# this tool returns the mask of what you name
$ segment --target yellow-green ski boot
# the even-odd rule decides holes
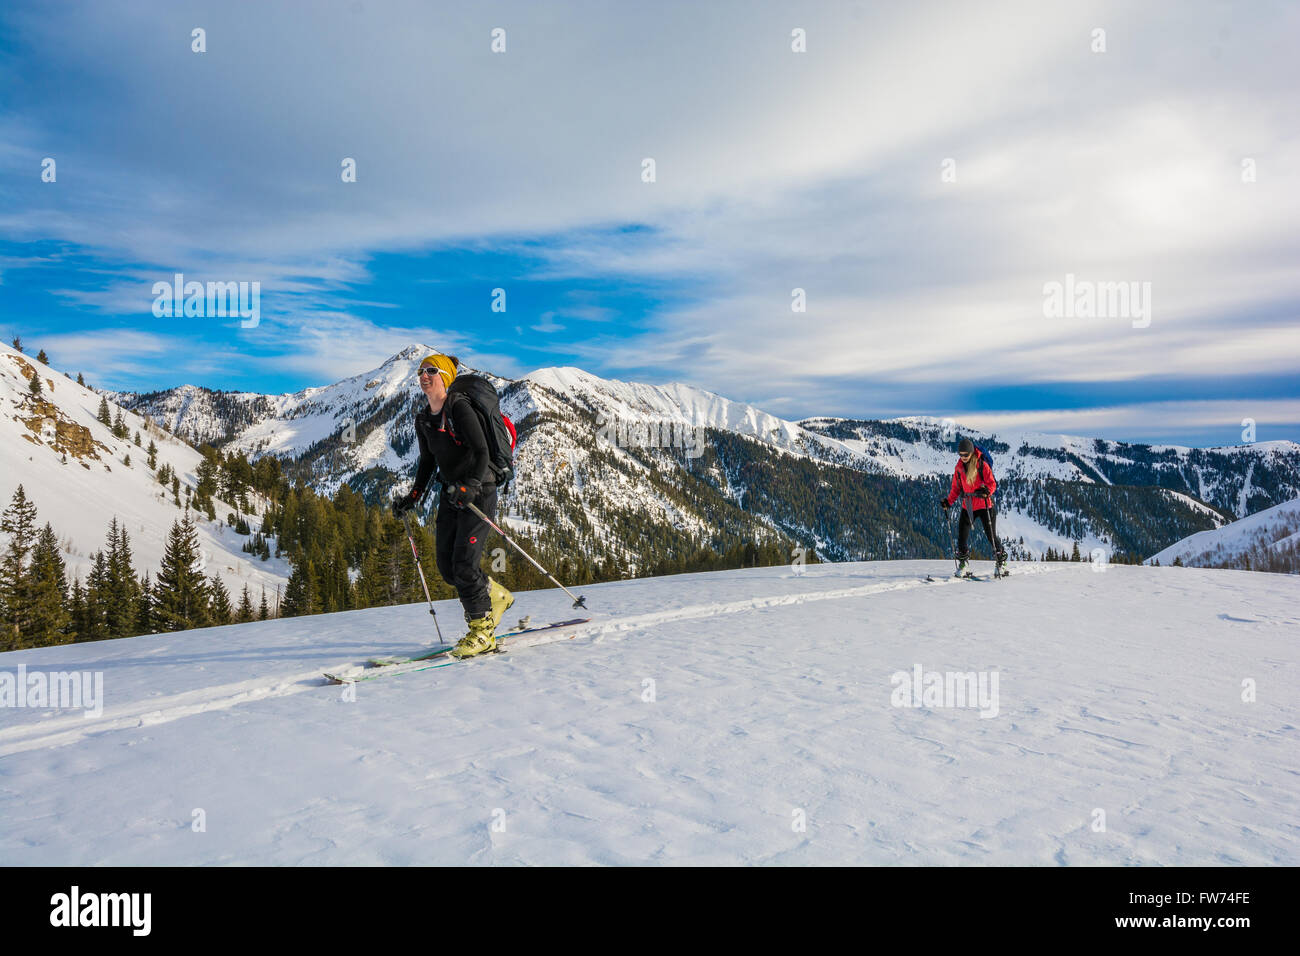
[[[491,604],[491,616],[493,631],[498,629],[505,613],[514,604],[514,597],[512,593],[489,576],[489,588]]]
[[[449,653],[454,657],[461,659],[497,650],[497,646],[494,635],[494,627],[490,612],[467,620],[469,627],[468,632]]]

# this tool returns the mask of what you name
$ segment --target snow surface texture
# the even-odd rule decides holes
[[[1278,550],[1295,545],[1300,539],[1300,497],[1217,528],[1190,535],[1148,559],[1149,564],[1171,565],[1178,558],[1187,566],[1231,565],[1240,563],[1242,557],[1258,547]]]
[[[0,654],[0,669],[102,671],[106,704],[99,719],[70,710],[0,709],[0,860],[16,865],[269,864],[1300,864],[1296,648],[1300,627],[1295,581],[1284,576],[1174,568],[1022,564],[1006,582],[922,581],[951,573],[951,564],[915,561],[756,569],[608,583],[584,589],[596,619],[547,643],[441,668],[341,687],[324,683],[320,672],[433,643],[428,611],[415,605]],[[997,715],[983,718],[976,707],[893,706],[891,675],[915,669],[998,674]],[[511,614],[556,621],[574,613],[559,591],[521,593]],[[456,626],[456,607],[439,604],[444,629]],[[1242,701],[1244,680],[1256,682],[1258,700]]]

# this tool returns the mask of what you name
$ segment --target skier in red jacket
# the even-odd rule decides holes
[[[969,552],[968,541],[974,517],[978,515],[995,555],[996,563],[995,574],[1004,574],[1007,555],[998,542],[995,530],[996,512],[992,498],[997,486],[991,467],[970,439],[963,439],[959,446],[959,461],[955,466],[949,494],[940,501],[946,511],[959,497],[963,497],[963,508],[959,525],[957,558],[959,563],[956,574],[960,576],[967,573]]]

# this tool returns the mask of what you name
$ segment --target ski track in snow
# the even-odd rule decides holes
[[[94,721],[81,715],[31,722],[0,730],[0,757],[42,747],[71,744],[89,735],[155,725],[211,711],[225,709],[245,703],[311,691],[329,683],[322,678],[325,671],[345,676],[362,672],[365,665],[353,664],[325,667],[269,679],[256,679],[117,705]],[[563,628],[559,634],[544,634],[510,639],[506,646],[510,651],[581,638],[597,638],[609,634],[648,629],[671,623],[828,600],[840,600],[935,585],[968,584],[951,578],[941,578],[929,583],[920,579],[883,583],[811,593],[798,592],[724,603],[704,604]],[[1049,565],[1021,565],[1016,576],[1050,572]],[[408,668],[392,667],[393,676],[429,668],[428,662],[418,662]]]
[[[770,568],[614,582],[584,589],[593,608],[618,612],[584,627],[570,645],[501,655],[343,688],[323,684],[319,671],[340,660],[413,652],[431,632],[426,607],[411,605],[0,655],[0,668],[103,670],[108,704],[99,721],[53,710],[0,710],[0,859],[12,865],[810,864],[1295,865],[1300,862],[1296,582],[1288,576],[1171,568],[1016,565],[1008,582],[920,581],[945,565],[918,561]],[[999,714],[986,720],[971,708],[892,707],[890,675],[916,666],[1000,674]],[[542,621],[573,616],[562,593],[523,592],[511,612]],[[1245,678],[1257,681],[1257,702],[1240,699]],[[207,816],[204,833],[190,827],[198,808]],[[1106,813],[1105,831],[1092,829],[1096,809]],[[568,641],[569,629],[533,643]]]

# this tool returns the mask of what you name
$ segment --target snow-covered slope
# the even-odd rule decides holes
[[[137,572],[154,574],[162,559],[169,528],[184,512],[173,503],[172,489],[163,489],[148,466],[146,449],[151,439],[157,447],[157,462],[170,465],[185,486],[196,486],[199,452],[129,411],[122,411],[131,438],[119,439],[96,418],[101,395],[28,356],[0,344],[0,496],[0,509],[8,505],[19,483],[36,506],[39,526],[50,522],[62,543],[69,582],[78,575],[84,583],[95,553],[103,548],[110,521],[115,515],[129,535]],[[219,574],[228,591],[236,597],[246,584],[256,601],[264,585],[273,598],[276,586],[287,582],[288,566],[277,558],[264,562],[240,550],[246,540],[221,521],[234,508],[217,501],[217,522],[208,522],[202,513],[190,512],[197,525],[205,574]],[[39,398],[28,393],[31,375],[39,374],[43,390]],[[133,444],[137,431],[144,447]],[[110,403],[113,415],[120,410]]]
[[[1200,532],[1184,539],[1152,556],[1147,563],[1169,565],[1180,559],[1183,565],[1201,567],[1237,568],[1257,568],[1272,559],[1281,564],[1283,558],[1294,554],[1300,546],[1300,497],[1212,530]]]
[[[103,712],[96,718],[43,706],[0,709],[0,859],[15,865],[695,864],[1300,865],[1297,628],[1294,582],[1282,576],[1172,568],[1021,565],[1006,582],[921,581],[924,572],[945,573],[942,561],[758,569],[619,582],[584,589],[596,618],[571,638],[452,666],[341,687],[324,684],[320,672],[379,653],[410,652],[433,638],[425,607],[414,605],[0,654],[0,674],[77,670],[103,675]],[[935,673],[972,674],[984,698],[902,697],[919,669],[923,688]],[[512,613],[557,620],[572,614],[562,593],[521,593]],[[1245,678],[1257,683],[1257,699],[1242,702]]]

